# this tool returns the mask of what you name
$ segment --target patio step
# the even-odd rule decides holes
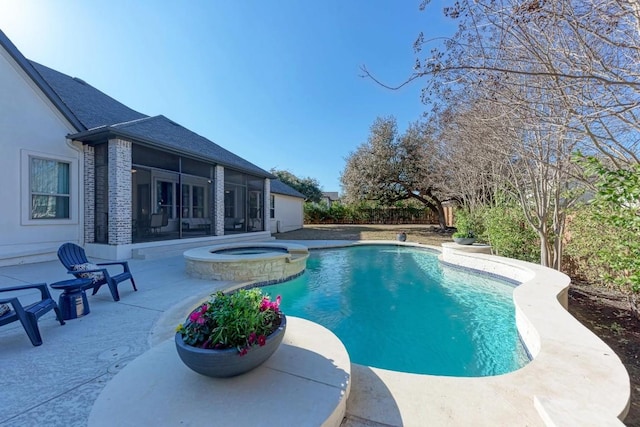
[[[132,249],[132,258],[146,260],[157,259],[180,255],[185,251],[189,249],[220,244],[243,242],[261,242],[275,240],[268,232],[259,232],[257,233],[249,233],[220,236],[213,236],[209,238],[202,238],[186,242],[184,240],[156,242],[145,244],[145,246]]]

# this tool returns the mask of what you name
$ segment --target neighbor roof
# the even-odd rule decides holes
[[[159,148],[167,149],[176,153],[190,156],[263,177],[274,178],[270,173],[223,148],[211,141],[162,116],[150,117],[126,106],[78,78],[72,77],[32,61],[27,60],[0,29],[0,44],[22,68],[25,72],[38,86],[78,132],[67,137],[84,142],[96,142],[112,135],[121,136]]]
[[[296,190],[283,182],[277,179],[271,179],[271,193],[273,193],[290,196],[299,198],[306,199],[306,196]]]
[[[323,196],[327,198],[331,201],[338,201],[339,199],[339,193],[337,192],[322,192]]]

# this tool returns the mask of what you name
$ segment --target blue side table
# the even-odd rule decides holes
[[[50,285],[51,288],[64,291],[60,296],[58,304],[64,320],[68,320],[78,318],[90,313],[90,310],[85,291],[86,288],[90,288],[92,284],[92,279],[86,278],[78,278],[57,282]]]

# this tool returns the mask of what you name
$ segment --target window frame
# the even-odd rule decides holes
[[[75,158],[48,153],[45,153],[23,149],[21,152],[21,171],[20,175],[21,187],[21,225],[69,225],[78,223],[79,213],[78,209],[80,196],[77,174],[79,160]],[[32,174],[32,159],[38,159],[68,164],[69,170],[69,186],[68,190],[69,204],[69,218],[32,218],[32,200],[33,194],[31,190]]]
[[[275,196],[276,195],[272,194],[270,196],[270,219],[275,219]]]

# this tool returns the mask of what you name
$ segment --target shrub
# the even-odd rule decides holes
[[[567,217],[563,265],[566,273],[573,277],[585,280],[596,285],[610,286],[614,283],[607,279],[615,274],[608,259],[610,255],[615,253],[620,237],[619,230],[597,219],[595,206],[585,205],[572,210]]]
[[[452,237],[473,238],[477,237],[482,240],[481,236],[485,233],[484,219],[480,210],[473,211],[469,211],[463,208],[457,208],[454,214],[454,224],[456,231]]]
[[[483,236],[492,247],[493,252],[498,255],[522,260],[536,263],[540,263],[540,254],[539,239],[533,228],[527,223],[520,206],[508,204],[504,204],[495,207],[487,208],[482,214],[484,229]]]

